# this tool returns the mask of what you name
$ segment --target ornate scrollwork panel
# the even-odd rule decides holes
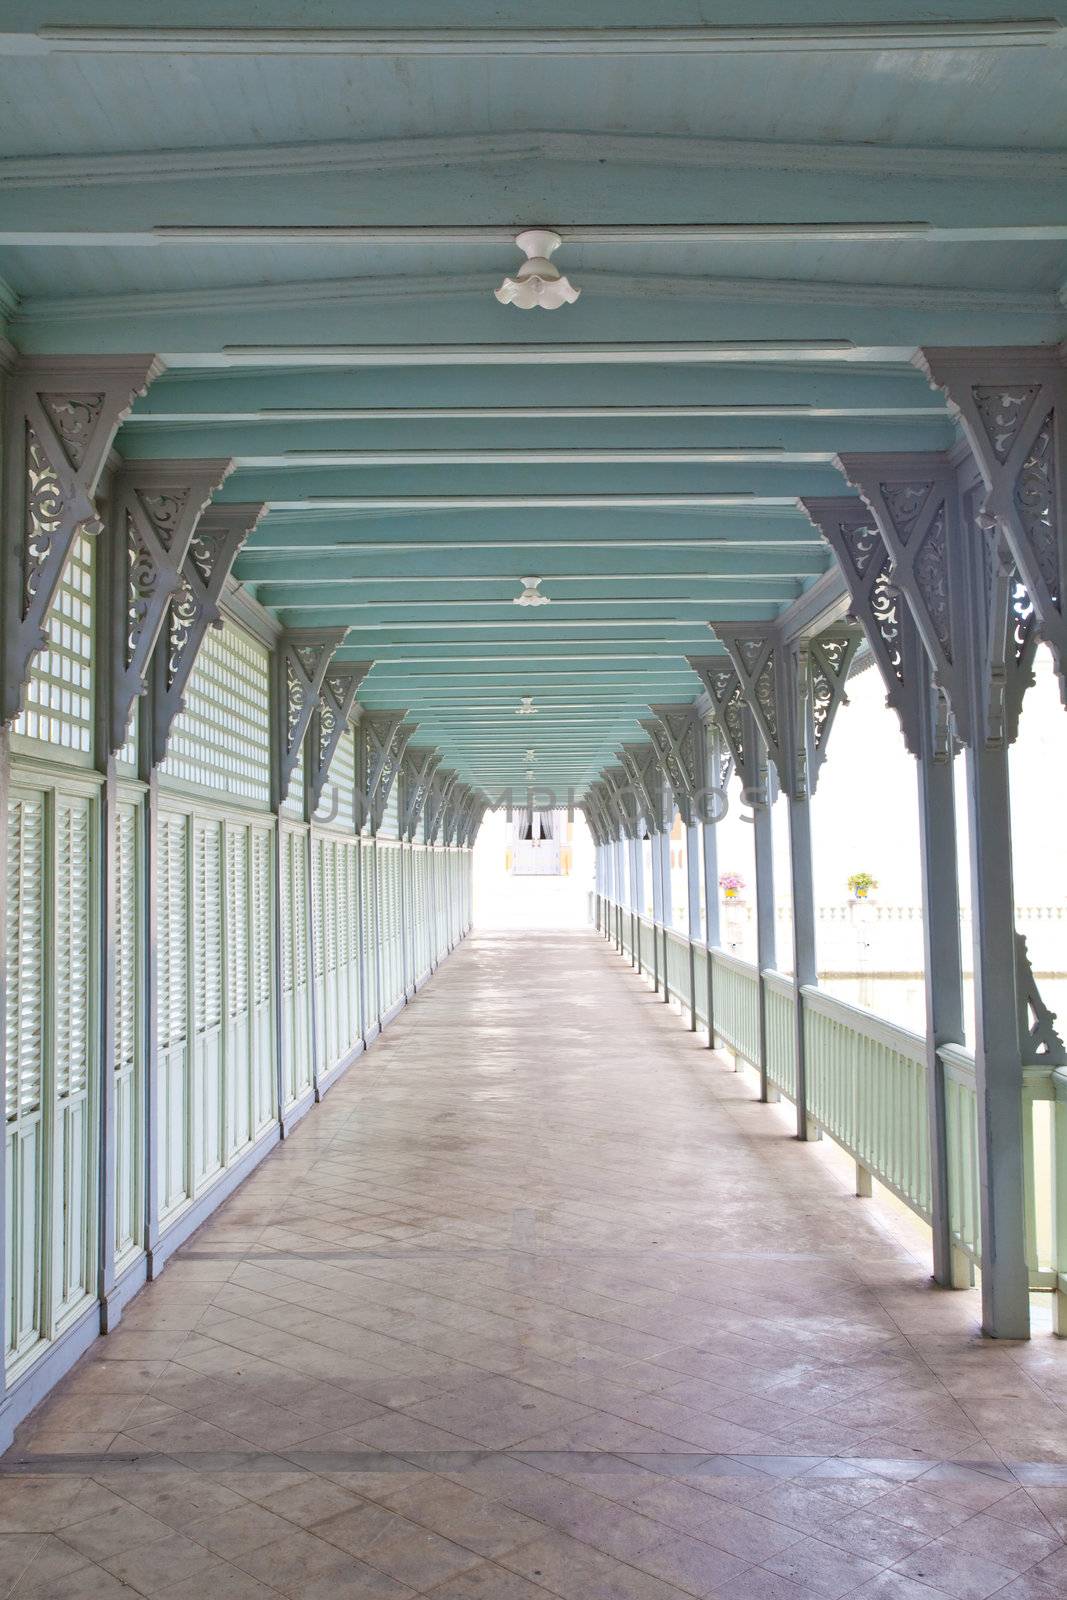
[[[437,842],[441,832],[446,807],[452,787],[458,781],[458,773],[453,769],[439,768],[433,774],[424,810],[424,834],[425,842],[431,845]]]
[[[1023,1065],[1060,1066],[1067,1064],[1067,1049],[1055,1025],[1056,1015],[1044,1002],[1028,954],[1026,936],[1017,931],[1015,936],[1017,993],[1019,1005],[1019,1037]]]
[[[111,578],[111,652],[107,724],[109,750],[118,751],[125,743],[135,701],[148,689],[156,644],[165,634],[163,672],[169,659],[174,673],[160,709],[180,702],[181,688],[173,689],[178,677],[183,687],[196,650],[189,654],[201,603],[206,603],[206,589],[197,566],[186,564],[192,541],[205,506],[233,466],[229,460],[131,463],[117,471],[111,485],[108,530]],[[201,563],[207,559],[210,538],[202,546]]]
[[[317,810],[338,745],[352,716],[357,690],[372,666],[372,662],[339,663],[331,661],[325,672],[310,722],[306,757],[309,816]]]
[[[163,760],[173,722],[183,706],[185,691],[208,628],[221,626],[220,597],[239,551],[266,509],[262,503],[208,506],[197,523],[179,573],[179,587],[171,597],[149,672],[151,703],[150,763],[154,767]]]
[[[689,657],[687,662],[700,679],[709,696],[715,721],[729,754],[732,765],[745,789],[753,789],[758,785],[757,752],[750,749],[745,720],[746,699],[744,688],[733,663],[720,657]]]
[[[1057,465],[1067,459],[1067,362],[1062,353],[1043,346],[993,350],[923,349],[917,359],[933,385],[944,391],[966,434],[986,492],[976,515],[999,528],[1032,604],[1040,634],[1052,652],[1065,704],[1067,699],[1067,489]]]
[[[706,761],[703,723],[694,705],[672,706],[651,706],[653,715],[652,719],[642,719],[641,725],[648,733],[659,754],[660,762],[680,814],[687,825],[696,820],[695,805],[706,784]]]
[[[442,752],[434,747],[424,747],[408,744],[401,764],[399,813],[401,837],[413,841],[428,801],[433,777],[442,759]]]
[[[783,718],[782,687],[778,680],[784,666],[780,642],[772,627],[764,626],[754,632],[743,625],[712,623],[713,628],[727,649],[739,684],[743,702],[752,713],[769,755],[784,785],[791,788],[794,782],[788,773],[789,759],[787,751],[788,731]]]
[[[280,636],[276,648],[274,712],[275,728],[275,801],[279,806],[286,798],[308,728],[318,703],[324,679],[336,650],[344,640],[346,629],[291,629]]]
[[[4,477],[2,514],[6,535],[0,581],[3,645],[0,720],[10,722],[18,715],[33,656],[47,644],[45,624],[77,533],[96,534],[102,530],[94,500],[99,478],[120,422],[159,368],[153,358],[54,358],[22,357],[7,380],[2,451],[7,467]]]
[[[415,724],[405,722],[405,711],[364,711],[358,729],[357,782],[361,798],[362,814],[375,830],[380,826],[401,759],[415,729]]]
[[[907,748],[914,756],[920,753],[921,718],[928,714],[923,697],[921,647],[910,611],[895,582],[894,562],[869,507],[854,498],[844,496],[800,501],[805,512],[833,549],[850,594],[851,612],[862,628],[887,690],[887,705],[896,712]]]

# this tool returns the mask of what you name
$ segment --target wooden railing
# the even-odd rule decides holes
[[[811,985],[801,988],[809,1125],[831,1137],[857,1164],[857,1193],[868,1194],[874,1178],[928,1224],[932,1216],[927,1044],[921,1035]],[[625,911],[623,942],[617,938],[615,908],[603,900],[600,927],[655,984],[705,1028],[711,1001],[715,1044],[726,1045],[738,1061],[764,1071],[770,1095],[796,1100],[796,989],[792,978],[773,970],[760,973],[754,965]],[[1028,1069],[1024,1085],[1024,1177],[1027,1211],[1027,1257],[1032,1287],[1055,1289],[1062,1330],[1067,1334],[1067,1069]],[[946,1130],[945,1162],[954,1282],[970,1282],[981,1251],[980,1194],[977,1100],[974,1059],[962,1045],[947,1045],[937,1053],[944,1086]],[[1066,1175],[1057,1186],[1057,1162]]]

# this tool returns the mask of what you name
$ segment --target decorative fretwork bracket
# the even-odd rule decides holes
[[[149,670],[148,692],[150,699],[148,762],[153,769],[164,759],[172,724],[184,705],[184,693],[208,628],[222,626],[219,600],[237,554],[267,508],[264,503],[209,505],[200,517],[180,572],[180,587],[170,600]]]
[[[1016,957],[1016,983],[1019,1008],[1020,1050],[1024,1066],[1061,1066],[1067,1063],[1067,1049],[1055,1026],[1056,1016],[1043,1001],[1029,957],[1025,935],[1017,931],[1015,935]]]
[[[347,629],[295,629],[284,632],[277,643],[275,655],[276,689],[274,711],[276,722],[274,743],[275,747],[276,803],[280,805],[285,799],[299,758],[305,735],[318,702],[325,676],[336,650],[344,640]]]
[[[925,713],[919,640],[910,610],[893,582],[893,561],[869,507],[851,496],[804,499],[800,502],[807,515],[832,548],[847,584],[851,600],[851,611],[861,625],[887,690],[887,705],[897,714],[907,749],[916,756],[920,753],[920,730]]]
[[[471,789],[457,833],[456,841],[463,849],[472,847],[488,803],[485,797],[478,791]]]
[[[652,705],[653,718],[641,720],[640,725],[649,735],[659,754],[661,767],[671,788],[676,805],[684,823],[688,826],[697,821],[701,798],[706,786],[707,763],[703,720],[693,703],[689,705]]]
[[[452,788],[458,779],[458,772],[454,769],[439,768],[434,773],[431,781],[429,793],[424,807],[424,832],[425,842],[429,845],[435,844],[441,832],[445,817],[445,811]]]
[[[892,581],[904,596],[932,668],[934,683],[946,696],[959,742],[997,747],[1015,738],[1023,697],[1032,680],[1032,663],[1037,640],[1033,611],[1013,565],[1004,537],[995,524],[967,517],[956,465],[942,453],[903,454],[839,456],[838,466],[867,502],[892,563]],[[979,691],[974,701],[980,708],[976,719],[971,702],[971,675]]]
[[[338,745],[352,717],[358,689],[373,665],[372,661],[348,662],[331,661],[325,673],[310,721],[306,754],[307,815],[312,816],[318,808]]]
[[[110,609],[111,653],[107,691],[106,731],[108,751],[120,750],[127,739],[133,706],[148,686],[149,665],[172,602],[187,593],[185,569],[196,529],[209,500],[234,466],[231,460],[129,462],[116,471],[109,486],[108,533],[111,602]]]
[[[464,813],[472,792],[468,785],[456,780],[451,786],[445,802],[442,820],[442,845],[449,847],[457,843]]]
[[[469,848],[472,844],[485,808],[485,801],[478,790],[471,788],[464,797],[455,832],[455,843],[463,848]]]
[[[433,777],[442,759],[442,752],[435,747],[408,744],[402,759],[399,777],[399,800],[400,836],[408,841],[414,839],[428,800]]]
[[[618,753],[629,786],[650,832],[654,834],[666,831],[671,821],[671,809],[667,800],[667,788],[659,753],[655,745],[650,742],[645,744],[624,744]]]
[[[689,656],[686,661],[699,678],[709,697],[713,719],[729,754],[730,764],[737,773],[743,789],[748,796],[758,795],[762,787],[760,751],[754,747],[748,736],[745,691],[732,661],[719,656],[697,657]],[[729,772],[724,766],[724,784]]]
[[[979,521],[995,524],[1004,537],[1019,579],[1032,603],[1040,635],[1051,650],[1061,686],[1061,696],[1067,704],[1067,356],[1045,347],[1011,347],[998,349],[928,348],[919,351],[916,362],[946,395],[965,432],[986,492],[978,512]]]
[[[813,791],[826,754],[830,732],[838,711],[847,701],[846,688],[848,676],[862,638],[862,632],[858,625],[833,625],[797,647],[798,661],[810,718],[811,747],[809,757],[810,786]]]
[[[96,356],[89,358],[21,357],[6,381],[2,446],[3,480],[3,560],[0,569],[0,632],[3,638],[0,721],[8,723],[18,716],[33,657],[47,642],[45,624],[77,532],[99,533],[102,527],[93,496],[120,422],[162,367],[151,355],[115,358]]]
[[[369,710],[365,707],[357,728],[357,790],[361,798],[362,814],[374,833],[380,827],[404,753],[418,724],[405,722],[406,711]]]
[[[634,784],[626,765],[619,764],[604,768],[601,774],[601,787],[604,821],[607,832],[606,843],[614,843],[621,834],[628,839],[642,840],[652,825],[649,815],[648,801],[642,783]]]
[[[861,636],[858,626],[838,623],[809,638],[785,637],[781,627],[770,623],[754,629],[746,624],[711,623],[728,651],[743,700],[752,716],[783,791],[800,800],[813,791],[826,753],[830,731],[840,705],[844,703],[847,679]]]
[[[611,803],[605,792],[606,787],[600,779],[589,784],[582,808],[596,844],[603,845],[609,841],[611,834],[608,809]]]
[[[606,843],[613,843],[622,834],[629,838],[643,837],[645,826],[643,807],[633,789],[626,771],[622,765],[613,765],[602,770],[600,778],[594,787],[599,805]]]

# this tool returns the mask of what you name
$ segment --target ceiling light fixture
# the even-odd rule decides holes
[[[523,589],[519,596],[513,598],[513,603],[519,606],[530,607],[537,607],[551,603],[550,597],[546,596],[539,591],[539,586],[543,580],[539,577],[524,577],[520,579]]]
[[[580,294],[550,261],[550,257],[562,242],[559,234],[547,229],[533,228],[519,233],[514,241],[527,258],[520,267],[515,277],[508,276],[493,294],[502,305],[512,304],[523,310],[539,307],[547,310],[556,309],[565,303],[574,303]]]

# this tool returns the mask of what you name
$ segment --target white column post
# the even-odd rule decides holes
[[[697,1028],[695,944],[703,939],[703,921],[700,910],[701,856],[700,824],[695,821],[686,826],[687,911],[688,915],[690,1006],[690,1029],[695,1032]]]
[[[757,953],[759,1009],[759,1056],[760,1100],[766,1102],[779,1099],[778,1092],[769,1084],[767,1043],[765,971],[774,969],[776,961],[776,939],[772,825],[771,808],[774,796],[773,778],[767,764],[762,738],[750,713],[746,711],[749,747],[758,752],[762,780],[757,791],[748,796],[753,810],[757,926]]]

